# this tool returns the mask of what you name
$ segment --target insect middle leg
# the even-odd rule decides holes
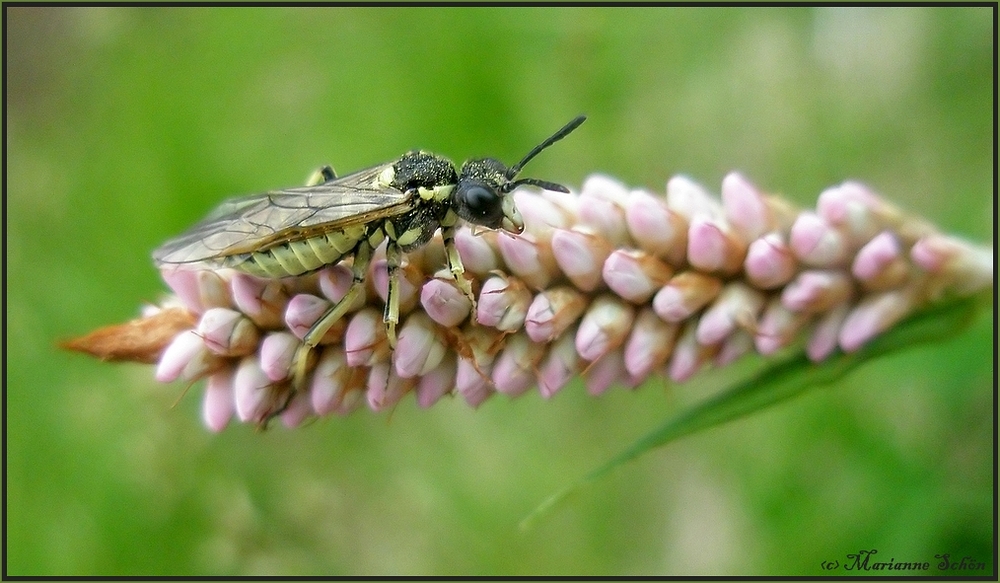
[[[395,330],[399,320],[399,276],[402,254],[400,247],[392,240],[388,240],[386,248],[386,252],[388,279],[388,286],[383,319],[389,344],[391,350],[395,349],[397,339]]]

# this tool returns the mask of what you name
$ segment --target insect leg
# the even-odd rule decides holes
[[[402,252],[395,240],[388,240],[386,248],[386,253],[388,277],[388,288],[383,318],[390,348],[394,350],[396,345],[396,326],[399,320],[399,298],[398,283]]]
[[[295,361],[294,385],[296,389],[303,389],[308,366],[310,350],[317,346],[329,329],[346,314],[363,291],[365,278],[372,254],[372,248],[367,238],[363,238],[355,249],[352,269],[353,279],[351,286],[342,298],[325,312],[312,326],[304,336],[303,343],[296,352]]]
[[[472,303],[472,313],[475,314],[476,302],[470,283],[464,276],[464,267],[455,243],[455,234],[456,230],[455,226],[443,226],[441,229],[449,268],[460,290],[469,298]]]
[[[311,174],[305,185],[306,186],[316,186],[324,183],[336,178],[336,174],[333,168],[329,165],[324,165]]]

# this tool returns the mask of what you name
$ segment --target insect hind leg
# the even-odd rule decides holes
[[[372,248],[366,237],[359,244],[354,252],[354,260],[352,268],[353,279],[350,287],[343,297],[326,311],[311,327],[303,337],[303,344],[298,348],[294,360],[294,371],[293,385],[296,390],[303,390],[305,386],[305,379],[308,372],[311,351],[318,345],[324,336],[335,323],[340,320],[355,303],[357,299],[364,290],[364,281],[372,255]]]

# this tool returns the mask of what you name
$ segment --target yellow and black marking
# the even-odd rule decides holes
[[[307,373],[309,355],[332,325],[345,315],[361,292],[374,250],[385,240],[389,282],[384,318],[389,344],[394,348],[399,317],[398,277],[403,254],[427,243],[438,229],[442,230],[448,266],[458,285],[475,305],[475,299],[455,245],[455,230],[460,219],[484,227],[520,234],[524,224],[510,193],[522,183],[553,191],[568,192],[562,185],[531,178],[515,179],[523,166],[536,155],[577,128],[586,118],[580,115],[536,147],[517,164],[509,168],[495,158],[470,159],[457,171],[455,165],[444,157],[421,151],[410,151],[397,160],[338,177],[329,165],[317,170],[304,187],[283,189],[226,201],[189,231],[167,242],[152,254],[158,266],[189,265],[198,268],[228,267],[263,278],[294,277],[352,257],[353,283],[344,297],[334,305],[308,330],[296,360],[294,386],[301,389]]]

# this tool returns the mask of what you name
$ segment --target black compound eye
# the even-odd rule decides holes
[[[460,189],[460,205],[465,212],[459,212],[465,219],[481,225],[495,228],[503,217],[502,200],[496,191],[481,184],[472,184]]]

